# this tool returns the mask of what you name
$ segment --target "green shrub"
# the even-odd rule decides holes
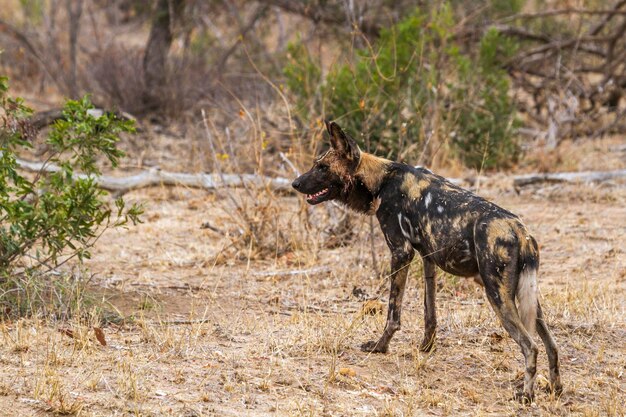
[[[449,150],[445,155],[457,155],[467,166],[492,168],[505,166],[515,159],[518,152],[513,136],[515,123],[515,107],[508,95],[509,83],[507,73],[500,68],[502,50],[512,50],[512,42],[491,31],[484,36],[475,54],[461,52],[452,40],[455,18],[450,6],[446,3],[429,11],[418,9],[399,23],[382,31],[376,43],[367,48],[358,49],[347,63],[334,66],[322,81],[320,70],[306,48],[300,42],[290,45],[291,59],[284,68],[287,86],[298,102],[298,115],[308,121],[321,111],[328,117],[336,118],[350,132],[363,135],[357,140],[369,150],[396,159],[407,159],[413,162],[431,163],[438,151]]]
[[[70,258],[75,257],[81,260],[90,256],[89,249],[107,227],[123,226],[129,221],[136,223],[142,210],[136,205],[127,208],[122,198],[115,200],[112,208],[107,200],[104,192],[97,187],[94,179],[100,172],[95,161],[103,155],[114,167],[123,154],[116,146],[120,133],[133,131],[133,123],[116,118],[113,114],[106,113],[99,117],[89,114],[93,107],[88,98],[78,101],[68,100],[63,111],[63,117],[52,126],[46,142],[50,152],[45,165],[59,167],[53,172],[41,171],[33,175],[20,173],[17,158],[21,151],[31,147],[29,140],[31,133],[26,118],[31,112],[20,99],[14,99],[9,96],[7,79],[0,76],[0,284],[12,283],[21,276],[42,278],[45,274]],[[78,178],[73,174],[78,170],[87,176]]]
[[[433,16],[428,16],[419,9],[394,27],[383,29],[377,42],[370,48],[356,50],[352,62],[333,67],[322,84],[321,94],[316,97],[310,93],[318,90],[311,87],[303,88],[294,74],[320,74],[319,69],[313,69],[314,61],[301,46],[293,45],[289,49],[298,52],[298,58],[287,65],[284,72],[287,79],[287,85],[300,102],[313,101],[316,109],[323,109],[327,115],[341,119],[342,125],[352,133],[361,132],[363,136],[360,141],[372,150],[396,158],[407,143],[402,140],[408,138],[419,143],[423,142],[425,137],[424,114],[428,114],[438,101],[437,93],[432,87],[437,85],[440,72],[429,66],[430,61],[437,62],[438,47],[445,44],[452,21],[450,10],[443,8]]]
[[[477,59],[471,60],[464,56],[457,56],[459,82],[452,88],[455,105],[458,107],[455,112],[458,129],[452,139],[456,151],[467,166],[488,169],[508,166],[517,160],[520,149],[514,134],[514,129],[520,125],[516,118],[515,106],[509,95],[510,84],[507,74],[501,67],[503,60],[514,52],[515,46],[510,40],[502,36],[495,30],[488,30],[481,40]]]

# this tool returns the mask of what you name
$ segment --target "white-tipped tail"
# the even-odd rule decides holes
[[[517,287],[516,296],[518,303],[518,311],[522,322],[527,331],[532,335],[535,331],[537,315],[537,270],[533,268],[534,269],[524,269],[521,273]]]

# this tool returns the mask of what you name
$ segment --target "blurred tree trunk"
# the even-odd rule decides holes
[[[153,16],[152,25],[145,51],[143,62],[144,82],[144,88],[143,101],[147,112],[158,108],[162,99],[162,87],[167,83],[167,57],[173,38],[171,27],[172,21],[176,12],[181,10],[185,0],[157,0],[156,9]]]
[[[77,81],[77,45],[80,26],[80,19],[82,14],[83,2],[82,0],[66,0],[66,6],[69,19],[69,45],[70,49],[69,54],[69,63],[70,67],[67,82],[68,91],[71,98],[76,99],[78,98],[79,92]]]

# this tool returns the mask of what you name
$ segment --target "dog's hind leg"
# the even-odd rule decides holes
[[[420,350],[424,352],[431,351],[435,345],[436,331],[436,312],[435,301],[436,295],[435,264],[426,258],[423,258],[423,264],[425,284],[424,291],[424,313],[425,327],[424,338],[420,346]]]
[[[499,314],[504,327],[521,348],[525,359],[525,371],[523,391],[515,395],[523,402],[531,402],[534,397],[534,385],[536,374],[536,363],[538,352],[538,348],[536,344],[532,339],[524,327],[518,314],[515,306],[512,301],[503,304]]]
[[[560,375],[559,362],[558,349],[552,335],[545,322],[540,304],[538,302],[537,309],[536,329],[545,346],[549,362],[550,376],[550,389],[557,395],[561,395],[563,388],[561,382]]]
[[[538,347],[531,337],[520,319],[513,297],[501,297],[501,294],[493,283],[498,278],[491,276],[487,277],[483,276],[483,282],[485,282],[487,297],[505,329],[521,348],[523,354],[525,359],[525,373],[523,391],[515,395],[524,402],[531,402],[534,396],[534,385],[536,374],[536,361],[538,353]]]
[[[490,227],[489,222],[482,222],[475,228],[475,241],[480,274],[485,287],[485,291],[488,299],[505,329],[520,347],[525,359],[525,373],[523,391],[515,395],[523,402],[531,402],[534,396],[534,385],[536,374],[536,363],[538,348],[523,323],[515,303],[515,299],[521,275],[518,271],[519,259],[519,238],[505,226],[499,228]]]
[[[383,333],[378,341],[370,341],[362,344],[361,350],[368,352],[387,353],[389,343],[395,332],[401,328],[401,317],[402,303],[409,266],[414,256],[414,250],[406,244],[402,244],[402,246],[392,249],[392,260],[391,264],[392,272],[390,278],[391,287],[389,297],[389,304],[386,325]]]

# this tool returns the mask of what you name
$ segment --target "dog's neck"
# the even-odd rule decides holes
[[[360,156],[359,163],[356,170],[355,178],[361,180],[368,190],[375,195],[377,194],[381,184],[387,173],[387,168],[391,161],[374,155],[362,152]]]
[[[351,184],[340,200],[351,209],[363,213],[371,214],[376,211],[376,203],[379,190],[382,183],[387,173],[387,168],[391,161],[366,153],[362,152],[360,156],[359,163],[355,171],[351,178]]]

